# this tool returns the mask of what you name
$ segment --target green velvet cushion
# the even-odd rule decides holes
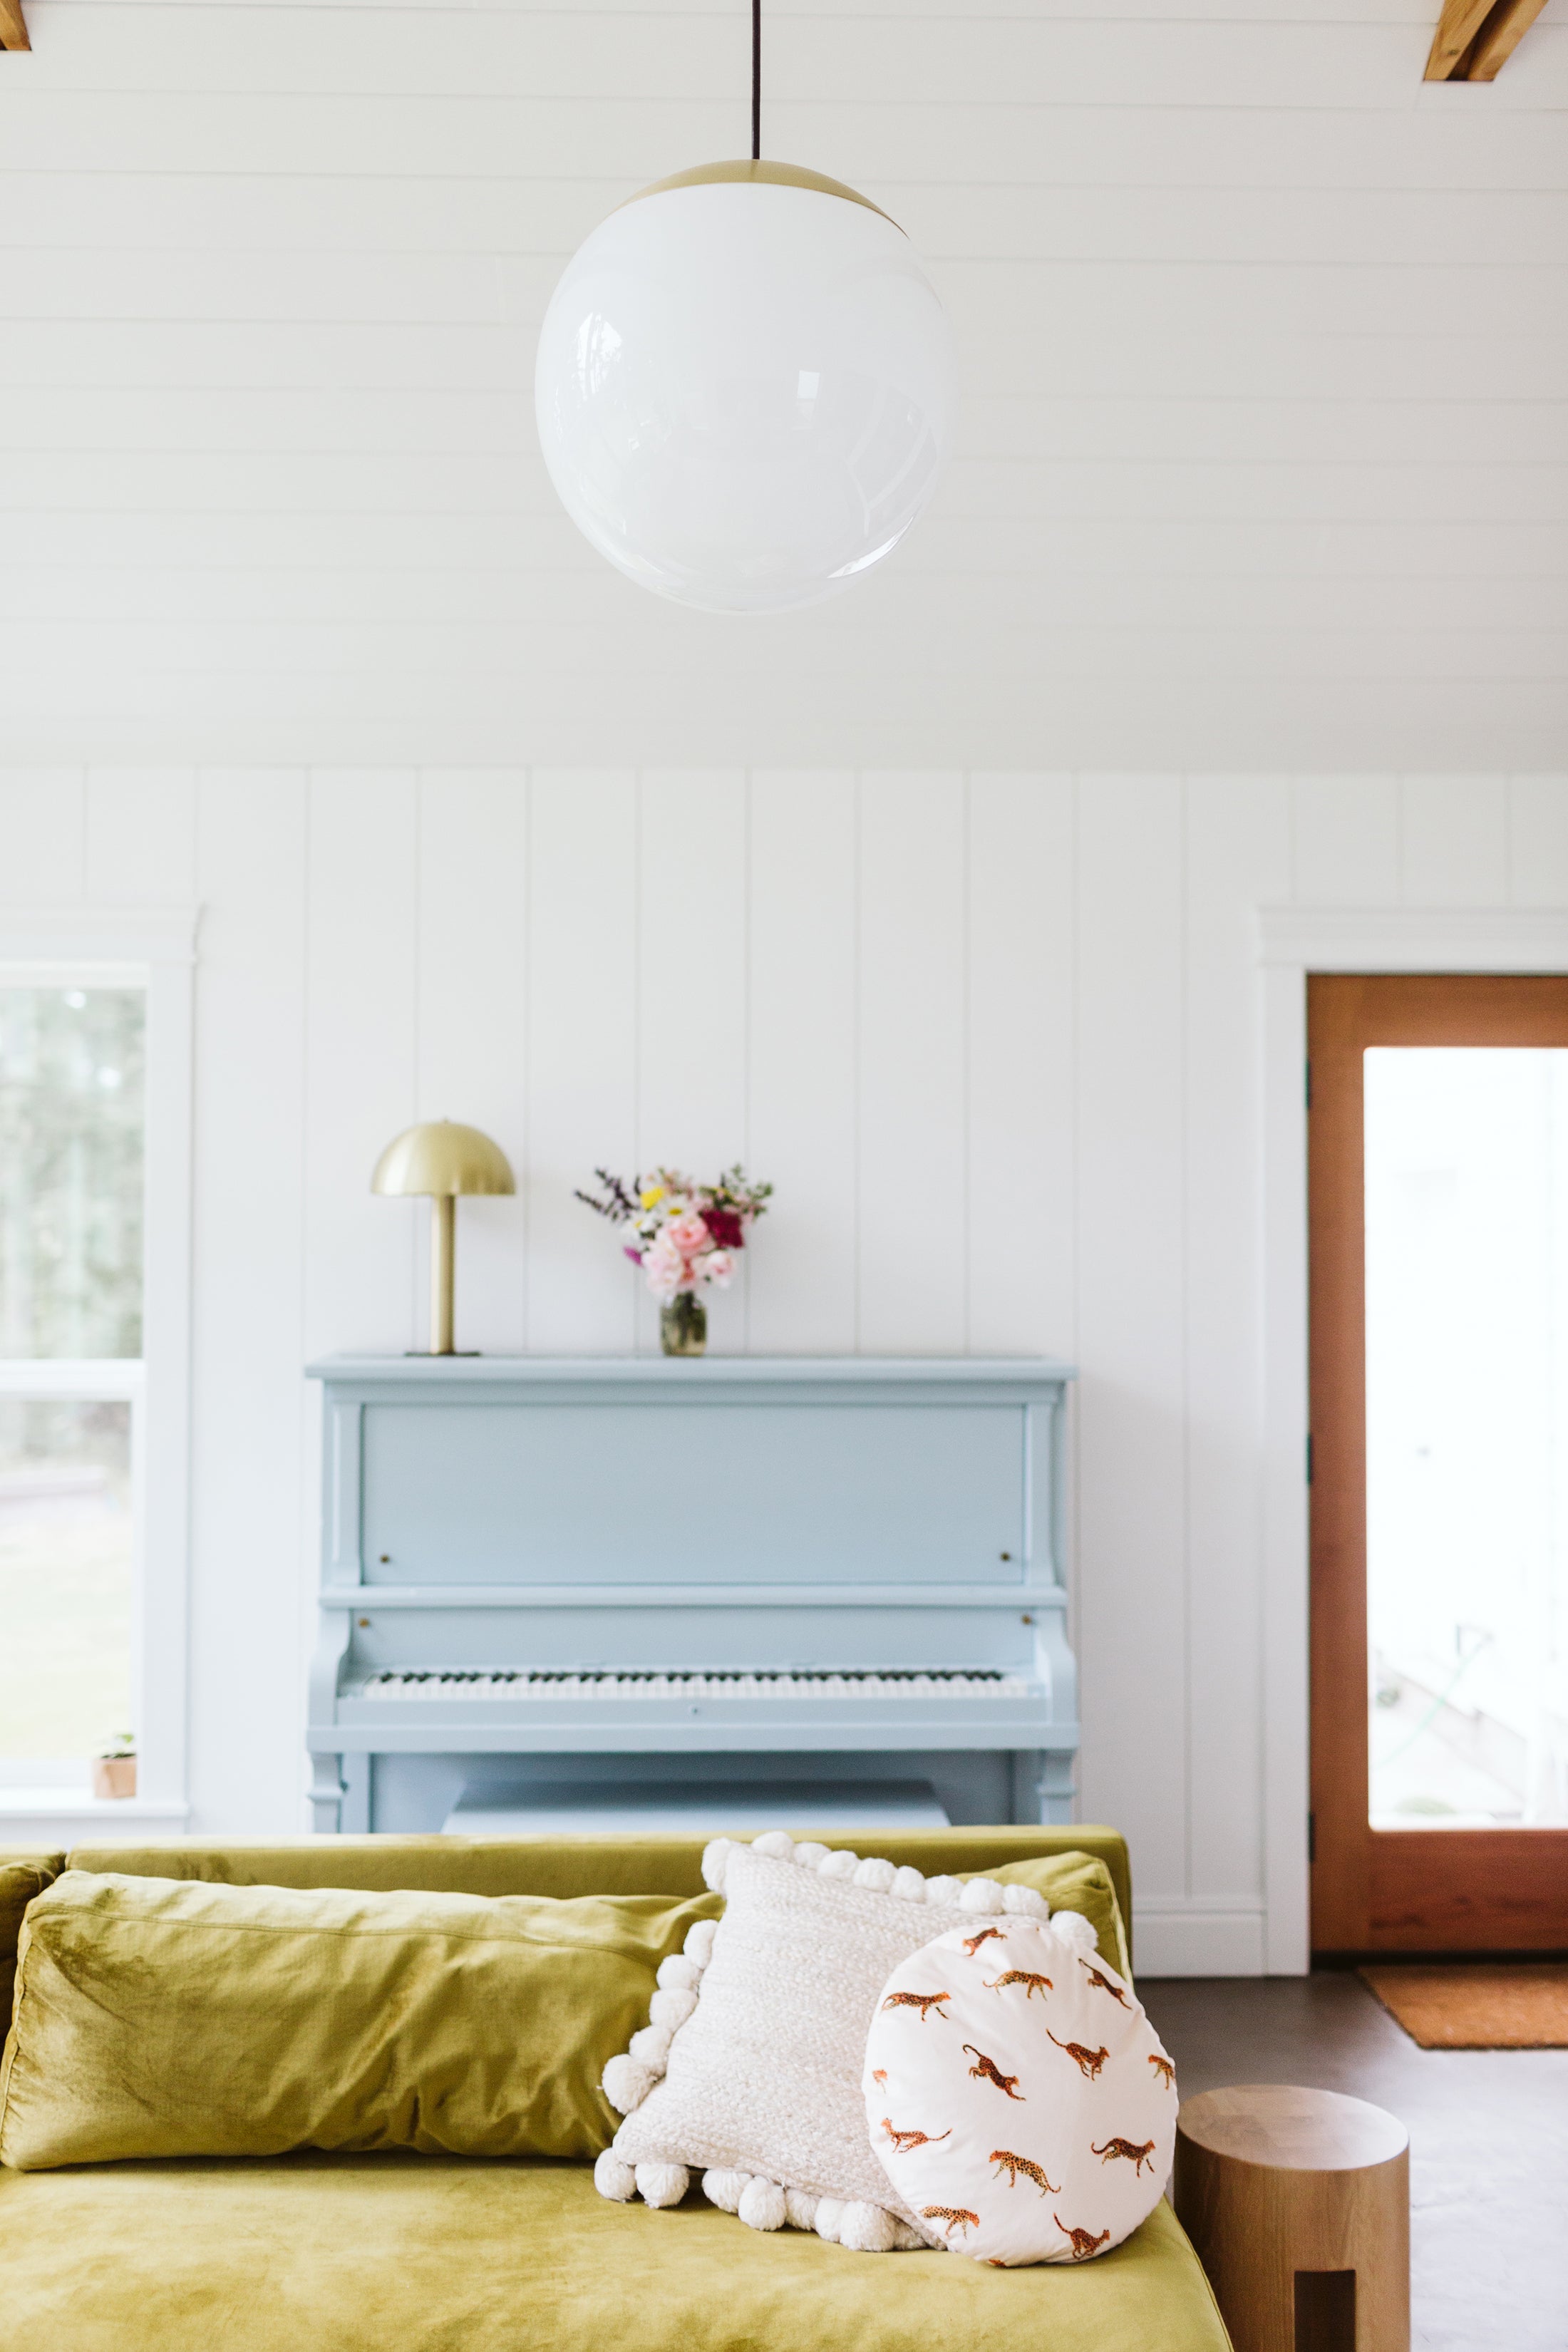
[[[323,1836],[265,1843],[182,1841],[149,1847],[81,1846],[68,1856],[71,1868],[245,1884],[453,1891],[489,1895],[698,1895],[704,1889],[700,1863],[707,1840],[700,1836],[586,1834],[506,1839],[363,1834]],[[820,1835],[824,1843],[909,1864],[927,1874],[990,1874],[1019,1862],[1084,1852],[1106,1865],[1125,1922],[1132,1916],[1126,1843],[1115,1830],[1101,1825],[969,1827],[886,1832],[877,1829],[818,1832],[807,1822],[781,1822],[796,1836]]]
[[[0,2161],[22,2170],[130,2158],[271,2155],[298,2147],[593,2158],[608,2144],[618,2120],[597,2086],[605,2064],[647,2021],[658,1966],[700,1918],[718,1916],[718,1897],[552,1898],[246,1887],[69,1871],[32,1901],[22,1930],[14,2021],[0,2077]]]
[[[863,2256],[792,2230],[761,2235],[693,2197],[672,2212],[605,2201],[585,2166],[428,2159],[395,2154],[378,2157],[299,2156],[245,2165],[178,2163],[0,2176],[0,2343],[36,2352],[1228,2352],[1226,2336],[1203,2273],[1169,2206],[1163,2204],[1123,2245],[1079,2266],[998,2270],[941,2252]]]
[[[1094,1927],[1100,1954],[1125,1979],[1131,1981],[1131,1969],[1121,1912],[1110,1874],[1104,1862],[1083,1852],[1068,1852],[1058,1855],[1001,1865],[984,1874],[1004,1885],[1013,1883],[1029,1885],[1046,1897],[1052,1910],[1069,1909],[1082,1913]]]
[[[280,1845],[183,1843],[148,1848],[79,1848],[69,1855],[69,1867],[234,1884],[451,1891],[482,1895],[699,1894],[703,1886],[700,1864],[706,1840],[672,1835],[469,1840],[456,1836],[321,1836]],[[822,1842],[911,1864],[928,1874],[983,1875],[1032,1885],[1056,1907],[1080,1908],[1095,1925],[1101,1955],[1130,1979],[1129,1890],[1126,1848],[1118,1832],[1089,1825],[1060,1829],[1014,1827],[887,1833],[876,1831],[826,1835]]]
[[[10,2024],[17,1943],[26,1906],[56,1877],[62,1862],[60,1856],[26,1853],[0,1853],[0,2042]]]

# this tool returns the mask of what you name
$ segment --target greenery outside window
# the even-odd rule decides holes
[[[5,1383],[0,1397],[0,1782],[68,1789],[86,1786],[89,1758],[135,1728],[142,1507],[147,988],[142,984],[40,974],[36,982],[13,970],[0,980],[0,1351]]]

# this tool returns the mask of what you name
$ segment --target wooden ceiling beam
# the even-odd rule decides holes
[[[16,51],[26,51],[31,47],[22,7],[22,0],[0,0],[0,48]]]
[[[1453,79],[1493,5],[1495,0],[1446,0],[1425,68],[1424,79],[1429,81]]]
[[[1424,73],[1425,80],[1491,81],[1542,9],[1545,0],[1445,0]]]
[[[1491,82],[1543,8],[1546,0],[1497,0],[1479,31],[1466,62],[1465,79],[1477,82]]]

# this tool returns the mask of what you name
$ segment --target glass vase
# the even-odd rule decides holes
[[[705,1351],[707,1333],[706,1306],[695,1293],[681,1292],[668,1304],[662,1307],[660,1316],[660,1338],[664,1355],[675,1357],[700,1357]]]

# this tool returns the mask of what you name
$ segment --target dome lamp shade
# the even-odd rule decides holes
[[[708,611],[763,613],[812,604],[849,586],[893,551],[931,498],[948,446],[953,402],[953,350],[945,311],[901,229],[864,195],[816,172],[760,159],[760,20],[753,11],[753,158],[701,166],[653,184],[602,222],[570,261],[546,311],[536,360],[536,416],[546,467],[564,507],[592,545],[631,580],[670,599]]]
[[[444,1118],[421,1124],[402,1131],[382,1152],[372,1178],[372,1191],[381,1194],[426,1196],[515,1193],[514,1174],[501,1149],[478,1129]]]

